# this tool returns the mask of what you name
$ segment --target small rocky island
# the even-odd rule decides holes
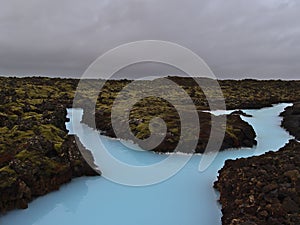
[[[212,127],[210,122],[213,117],[218,117],[214,119],[218,121],[219,117],[226,117],[227,121],[225,125],[226,127],[224,139],[222,144],[220,150],[230,149],[231,148],[252,147],[258,143],[255,141],[256,136],[255,132],[251,125],[246,122],[238,115],[227,115],[215,116],[209,113],[199,111],[198,116],[200,123],[200,132],[198,138],[197,136],[198,142],[195,151],[186,153],[202,153],[205,151],[210,135]],[[163,119],[167,125],[167,134],[163,141],[157,147],[153,149],[153,151],[162,153],[169,152],[173,152],[177,145],[180,139],[180,119],[174,108],[170,107],[162,107],[162,104],[157,104],[151,111],[151,108],[145,110],[142,109],[138,110],[133,109],[130,121],[131,125],[131,130],[135,136],[143,140],[150,137],[149,122],[155,115]],[[110,112],[106,113],[101,110],[97,110],[94,117],[85,112],[83,119],[84,122],[92,126],[92,122],[90,118],[96,118],[96,128],[101,131],[105,135],[114,138],[116,137],[110,118]],[[125,129],[123,129],[119,138],[128,139],[127,135],[129,131]],[[218,131],[222,132],[222,123],[216,125]],[[120,121],[120,123],[125,123],[128,121]],[[190,140],[182,140],[187,142]],[[120,127],[126,127],[121,125],[120,125]]]
[[[26,208],[32,199],[57,189],[63,184],[78,176],[94,176],[99,174],[87,164],[77,146],[75,140],[79,141],[76,136],[69,135],[65,127],[67,108],[71,108],[79,80],[75,79],[45,78],[46,77],[14,78],[0,77],[0,209],[1,213],[18,208]],[[241,81],[229,80],[219,80],[228,109],[242,109],[267,107],[279,102],[295,102],[300,101],[300,81],[284,81],[280,80],[260,81],[250,79]],[[180,121],[175,109],[168,102],[152,97],[139,100],[130,111],[129,121],[120,121],[129,123],[131,130],[137,138],[144,139],[149,136],[149,121],[154,117],[161,117],[167,123],[167,134],[163,142],[152,151],[161,152],[171,152],[178,143],[180,134]],[[84,113],[83,122],[92,125],[90,119],[95,116],[96,128],[102,131],[104,135],[115,137],[111,124],[111,108],[115,98],[121,89],[132,81],[126,80],[120,80],[100,81],[105,83],[96,103],[96,111],[92,112],[88,107],[84,107]],[[203,92],[191,78],[168,77],[183,88],[195,103],[201,126],[196,152],[202,152],[206,147],[211,128],[210,119],[215,116],[208,112],[202,112],[210,108]],[[241,116],[249,116],[240,111],[227,116],[225,137],[220,150],[243,147],[251,147],[256,145],[256,135],[252,127],[243,120]],[[282,154],[280,159],[275,153],[270,153],[275,161],[264,161],[266,166],[272,167],[272,171],[266,171],[270,179],[277,179],[276,173],[280,173],[281,164],[290,161],[284,168],[288,172],[283,179],[287,186],[287,194],[294,193],[290,190],[299,186],[295,180],[293,163],[297,162],[297,155],[287,154]],[[224,210],[223,224],[233,218],[226,219],[229,215],[234,214],[234,208],[227,208],[225,193],[232,191],[233,187],[223,188],[222,176],[228,172],[220,172],[220,181],[215,185],[221,192],[221,200]],[[272,211],[260,210],[260,215],[270,218],[270,221],[295,220],[294,207],[290,212],[289,217],[282,216],[282,218],[269,216]],[[93,84],[94,80],[86,80],[86,93],[82,93],[88,104],[89,85]],[[279,199],[281,205],[284,201],[288,203],[297,202],[291,194],[288,199],[285,195]],[[239,184],[239,180],[233,180],[238,173],[236,171],[230,178],[234,187],[238,187],[246,183]],[[222,171],[233,170],[235,166],[233,161],[227,163]],[[298,147],[296,142],[292,142],[287,148],[294,152]],[[249,177],[255,177],[256,171],[249,170]],[[236,204],[243,204],[244,197],[236,200]],[[247,165],[253,159],[245,159],[243,164]],[[249,186],[247,190],[256,192],[255,187]],[[88,150],[86,154],[92,162],[92,156]],[[140,81],[140,85],[147,86],[147,81]],[[274,162],[278,161],[278,166],[273,166]],[[276,189],[272,187],[271,194]],[[127,98],[134,97],[128,94]],[[234,197],[239,197],[235,192]],[[199,82],[207,82],[205,79]],[[174,92],[174,98],[178,97]]]

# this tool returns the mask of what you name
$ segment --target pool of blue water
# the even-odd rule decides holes
[[[205,170],[200,172],[198,168],[202,154],[192,156],[190,160],[177,174],[162,182],[153,185],[137,187],[124,185],[113,182],[103,177],[86,177],[78,178],[63,186],[59,190],[38,198],[32,202],[27,210],[13,210],[0,218],[0,223],[6,225],[51,225],[55,224],[64,225],[96,225],[100,224],[109,225],[221,225],[221,216],[220,206],[217,201],[219,195],[213,188],[213,182],[217,179],[218,171],[224,164],[225,160],[262,154],[270,150],[277,150],[285,144],[292,137],[280,127],[281,118],[277,115],[289,104],[279,104],[272,107],[255,110],[243,110],[254,117],[242,117],[253,126],[257,134],[258,145],[254,148],[244,149],[236,149],[220,152],[209,167]],[[126,163],[138,166],[143,166],[159,162],[168,156],[148,152],[132,150],[117,140],[99,136],[113,156]],[[92,137],[100,134],[86,125],[80,123],[82,109],[68,109],[68,116],[72,121],[66,124],[71,134],[76,131],[82,143],[93,152],[93,144]],[[172,163],[176,163],[177,158],[186,156],[178,154]],[[73,128],[79,126],[81,131]],[[223,112],[214,112],[218,114]]]

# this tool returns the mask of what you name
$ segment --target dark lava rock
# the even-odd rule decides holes
[[[271,224],[287,224],[296,225],[300,224],[300,143],[292,139],[287,145],[276,152],[268,152],[260,156],[256,156],[248,158],[243,158],[235,160],[227,160],[224,166],[219,172],[218,180],[214,183],[214,187],[220,192],[220,202],[222,205],[222,224],[226,225],[233,224],[255,224],[260,225]]]
[[[66,137],[59,152],[49,155],[49,152],[56,152],[53,148],[53,144],[38,137],[31,139],[28,145],[28,150],[25,150],[16,155],[14,159],[12,159],[8,165],[0,169],[0,212],[2,213],[12,209],[18,208],[22,209],[28,207],[28,203],[38,196],[46,194],[54,190],[58,190],[61,185],[70,181],[72,178],[82,176],[92,176],[99,175],[101,172],[97,172],[89,166],[82,156],[78,148],[77,144],[79,141],[76,136],[71,135]],[[90,160],[93,160],[91,153],[85,149],[83,152]]]
[[[67,138],[63,144],[61,148],[62,153],[61,153],[70,164],[70,166],[72,170],[73,177],[102,175],[101,174],[100,169],[99,171],[94,163],[94,159],[92,153],[84,147],[77,136],[73,135],[68,135]]]
[[[225,115],[215,116],[209,113],[199,111],[198,116],[200,124],[200,132],[198,138],[197,136],[198,142],[195,151],[197,153],[203,153],[206,149],[207,144],[209,139],[212,127],[211,125],[212,117],[214,117],[216,122],[214,128],[217,136],[212,138],[216,138],[216,143],[218,137],[222,132],[222,127],[226,127],[225,135],[223,141],[219,150],[232,149],[230,148],[252,147],[257,144],[256,138],[256,134],[252,126],[248,123],[241,119],[240,115]],[[83,122],[93,127],[94,122],[97,129],[101,131],[103,135],[115,138],[116,136],[111,123],[111,115],[110,111],[97,110],[95,114],[92,115],[86,111],[84,111]],[[157,147],[151,150],[158,152],[173,152],[177,145],[180,138],[180,118],[177,116],[172,116],[170,112],[166,117],[166,125],[175,124],[175,128],[169,130],[161,143]],[[143,134],[147,133],[148,127],[143,118],[135,118],[131,120],[136,127],[135,134],[143,133]],[[122,124],[118,126],[125,129],[121,131],[121,136],[117,137],[125,140],[130,139],[127,135],[130,131],[125,130],[126,125],[121,125],[129,121],[118,121]],[[220,119],[226,116],[227,124],[221,124]],[[187,148],[178,151],[188,153],[194,153]],[[180,140],[185,142],[185,146],[189,146],[189,140]],[[147,146],[137,143],[142,148]],[[191,124],[191,128],[195,125]],[[139,126],[144,124],[146,126]],[[95,123],[93,120],[95,117]]]
[[[254,117],[251,115],[246,113],[241,110],[237,110],[233,112],[232,111],[231,115],[239,115],[247,117]]]
[[[73,91],[75,90],[78,81],[70,79],[48,78],[4,78],[0,77],[0,214],[10,210],[18,208],[23,209],[28,207],[28,203],[37,197],[58,189],[63,184],[69,182],[73,178],[81,176],[91,176],[100,175],[99,171],[95,169],[92,154],[83,147],[77,137],[73,136],[67,136],[68,132],[65,125],[67,112],[66,108],[72,106]]]
[[[65,127],[66,117],[66,108],[72,107],[75,93],[79,80],[41,77],[33,77],[17,78],[0,76],[0,211],[5,211],[16,208],[26,208],[28,203],[35,197],[57,189],[62,184],[69,181],[74,177],[84,175],[97,175],[98,173],[89,167],[87,163],[82,159],[81,154],[85,154],[86,158],[92,163],[91,154],[87,151],[79,151],[80,144],[75,145],[76,137],[67,137],[67,131]],[[300,101],[300,81],[283,81],[279,80],[261,81],[250,79],[246,80],[222,80],[218,81],[224,93],[227,109],[260,108],[270,106],[275,103]],[[162,144],[154,151],[173,151],[178,142],[179,128],[180,122],[169,106],[165,104],[157,104],[157,108],[145,100],[137,103],[136,111],[131,118],[134,134],[147,139],[147,133],[144,128],[147,124],[144,120],[156,115],[162,116],[170,127]],[[297,203],[293,197],[285,199],[293,186],[292,182],[297,178],[293,162],[286,164],[285,178],[292,181],[272,190],[262,197],[267,203],[266,209],[259,212],[259,216],[269,215],[267,222],[271,224],[282,224],[277,215],[281,215],[284,209],[293,212],[293,202]],[[118,92],[132,81],[126,80],[111,80],[102,90],[98,97],[96,110],[96,127],[107,135],[113,137],[114,133],[110,120],[110,109]],[[227,120],[225,138],[221,149],[242,147],[243,146],[251,147],[256,144],[254,131],[252,127],[241,119],[239,115],[228,115]],[[190,95],[198,111],[208,110],[209,106],[205,96],[201,89],[191,78],[169,78],[177,83]],[[211,129],[210,119],[212,115],[205,113],[199,113],[201,129],[196,152],[204,152]],[[85,80],[86,92],[75,94],[83,97],[81,108],[88,109],[95,104],[87,99],[90,90],[89,85],[94,86],[96,80]],[[254,224],[255,218],[241,218],[235,219],[235,223]],[[263,176],[277,167],[273,164],[267,164],[260,172]],[[200,79],[201,84],[214,90],[215,86],[209,79]],[[85,111],[83,121],[90,125],[93,124],[93,117]],[[285,203],[277,207],[277,212],[271,213],[268,206],[278,204],[284,201]],[[291,214],[290,221],[297,221],[296,214]],[[149,81],[139,81],[143,87]],[[215,103],[224,99],[215,98]],[[278,194],[279,202],[273,199]],[[163,90],[172,90],[167,87],[162,87]],[[275,192],[282,187],[282,193]],[[223,126],[222,124],[218,124],[217,128]],[[141,119],[137,116],[146,116]],[[173,97],[177,99],[176,92]],[[298,114],[295,109],[293,114]],[[128,98],[134,97],[128,94]],[[251,207],[246,211],[252,211]],[[263,182],[261,187],[266,186]]]
[[[283,118],[282,123],[282,127],[283,127],[292,135],[296,137],[296,139],[300,140],[300,102],[296,102],[298,103],[294,103],[293,106],[290,106],[284,109],[286,110],[280,114]]]

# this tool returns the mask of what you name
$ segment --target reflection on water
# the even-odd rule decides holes
[[[277,116],[288,104],[280,104],[270,108],[266,108],[258,110],[243,110],[254,117],[242,117],[253,126],[257,134],[258,146],[251,149],[230,150],[219,153],[211,166],[203,172],[198,172],[198,165],[202,155],[195,155],[181,171],[169,179],[159,184],[143,187],[132,187],[120,185],[107,180],[103,177],[83,178],[74,179],[71,183],[63,186],[60,190],[39,198],[32,202],[27,210],[15,210],[0,218],[0,223],[7,225],[51,225],[56,224],[69,225],[80,225],[84,224],[93,225],[103,224],[108,225],[133,225],[137,224],[148,225],[202,225],[221,224],[221,216],[220,207],[217,202],[217,194],[212,187],[213,183],[216,179],[218,170],[222,167],[226,159],[231,159],[261,154],[267,151],[280,149],[291,137],[280,126],[281,118]],[[135,165],[148,165],[163,160],[166,156],[148,152],[132,151],[117,141],[105,137],[101,137],[112,154],[120,160]],[[67,123],[69,131],[73,132],[72,126],[81,126],[84,132],[78,135],[85,146],[89,146],[89,136],[98,133],[87,126],[79,123],[82,111],[78,109],[69,110],[68,116],[73,118],[73,124]]]

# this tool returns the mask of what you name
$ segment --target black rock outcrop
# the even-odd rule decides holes
[[[224,166],[219,172],[218,179],[213,186],[220,192],[220,202],[222,205],[222,225],[243,225],[247,224],[268,225],[281,225],[283,224],[296,225],[300,224],[300,143],[292,139],[287,145],[276,152],[268,152],[260,156],[256,156],[248,158],[242,158],[235,160],[227,160]]]
[[[292,135],[296,137],[296,139],[300,140],[300,102],[296,102],[298,103],[295,103],[291,106],[287,107],[284,112],[281,113],[282,118],[283,116],[282,124],[281,124],[283,128],[284,128]]]

